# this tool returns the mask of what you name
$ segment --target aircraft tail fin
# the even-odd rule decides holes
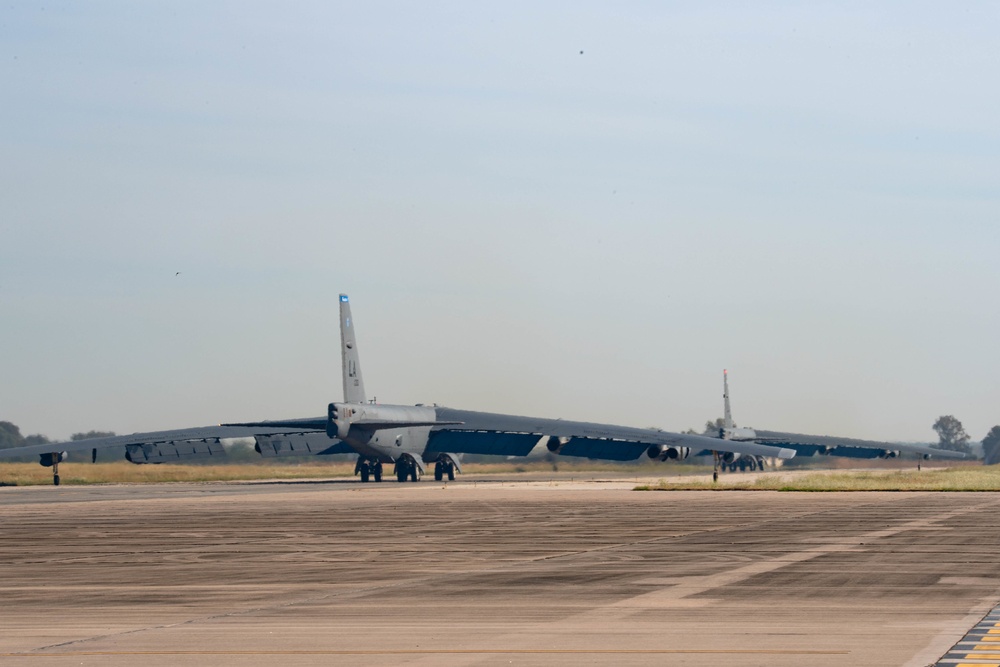
[[[728,371],[724,368],[724,427],[727,431],[733,428],[733,422],[731,412],[730,400],[728,386]]]
[[[345,403],[366,403],[366,398],[360,365],[357,343],[347,294],[340,294],[340,321],[344,399]]]

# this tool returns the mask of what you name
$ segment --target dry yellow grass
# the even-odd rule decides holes
[[[275,479],[331,478],[353,475],[354,463],[340,463],[307,461],[300,465],[233,464],[211,466],[205,465],[183,465],[175,464],[137,465],[124,461],[103,463],[67,463],[60,466],[61,484],[73,485],[124,483],[194,482]],[[52,471],[35,463],[2,463],[0,467],[0,485],[47,485],[52,483]]]
[[[700,466],[670,466],[670,478],[652,486],[637,487],[638,490],[767,490],[802,491],[1000,491],[1000,466],[963,465],[954,467],[917,470],[849,470],[806,472],[777,472],[751,476],[724,474],[716,485],[703,479],[710,469]],[[354,462],[303,459],[299,464],[272,464],[181,465],[177,464],[135,465],[125,461],[98,463],[65,463],[60,466],[61,483],[68,485],[261,480],[270,479],[320,479],[353,477]],[[650,477],[666,473],[663,464],[652,462],[641,465],[622,466],[611,462],[559,461],[559,472],[605,472]],[[50,485],[52,481],[51,469],[32,463],[0,463],[0,485]],[[511,461],[498,463],[470,463],[463,466],[465,474],[508,474],[529,473],[542,474],[553,471],[551,464],[546,462]]]
[[[354,476],[354,462],[303,459],[299,464],[282,463],[275,465],[264,463],[215,465],[151,464],[137,465],[125,461],[89,463],[66,462],[60,465],[61,483],[65,485],[229,481],[277,479],[338,478]],[[0,485],[50,485],[52,481],[52,470],[33,463],[0,463]],[[471,474],[543,473],[552,470],[551,463],[518,461],[498,463],[471,463],[463,465],[464,473]],[[559,470],[567,472],[621,472],[625,470],[635,474],[650,475],[656,470],[662,471],[662,464],[653,463],[626,468],[612,463],[575,461],[559,463]],[[391,464],[385,472],[391,475]]]
[[[670,481],[662,480],[658,485],[637,487],[637,490],[672,491],[683,490],[753,490],[822,492],[827,491],[1000,491],[1000,466],[962,466],[929,470],[817,472],[794,476],[775,474],[759,476],[752,479],[721,477],[719,482],[677,479]]]

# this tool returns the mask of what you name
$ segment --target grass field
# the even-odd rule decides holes
[[[262,463],[214,465],[152,464],[137,465],[124,461],[91,463],[67,462],[60,465],[61,485],[233,481],[280,479],[348,478],[354,475],[354,462],[303,459],[300,463],[290,464],[286,461],[273,465]],[[0,486],[52,485],[52,470],[34,463],[0,463]],[[468,463],[463,465],[464,474],[499,474],[542,473],[552,471],[552,464],[542,461],[515,461],[498,463]],[[625,467],[611,463],[580,461],[559,463],[559,470],[565,472],[626,472],[643,477],[650,477],[663,472],[663,465],[654,463]],[[710,468],[687,466],[692,471],[704,472]],[[392,464],[386,467],[386,478],[392,477]]]
[[[125,461],[102,463],[64,463],[60,465],[61,484],[69,485],[133,483],[232,481],[242,480],[324,478],[353,476],[354,463],[305,462],[301,465],[232,464],[222,465],[186,465],[172,464],[138,465]],[[0,468],[0,485],[52,485],[52,470],[34,463],[1,463]]]
[[[1000,491],[1000,466],[964,465],[955,467],[918,470],[873,471],[869,470],[808,472],[795,474],[773,473],[751,477],[723,475],[717,483],[696,479],[675,478],[661,480],[657,485],[641,486],[635,490],[664,491],[703,490],[719,490],[804,491],[808,492],[861,491]]]
[[[717,484],[707,479],[712,469],[704,465],[665,466],[656,462],[630,466],[594,461],[559,461],[560,478],[575,473],[597,473],[640,478],[664,477],[658,483],[636,487],[637,490],[668,491],[695,490],[846,491],[1000,491],[1000,466],[986,466],[970,463],[951,467],[915,469],[909,466],[904,469],[824,470],[781,470],[764,473],[724,473]],[[230,481],[352,478],[354,462],[304,459],[299,464],[283,462],[273,465],[266,463],[211,465],[181,465],[177,464],[137,465],[125,461],[92,463],[67,462],[60,465],[61,483],[67,485]],[[553,472],[551,464],[543,461],[512,461],[493,463],[468,463],[463,466],[465,475],[514,475],[531,472],[526,479]],[[52,485],[52,471],[35,463],[0,463],[0,486]],[[386,470],[386,477],[391,478],[392,470],[390,465]]]

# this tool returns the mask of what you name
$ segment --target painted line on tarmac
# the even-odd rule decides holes
[[[1000,606],[995,607],[982,619],[936,663],[934,667],[1000,667]]]

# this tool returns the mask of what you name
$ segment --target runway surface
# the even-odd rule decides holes
[[[0,665],[301,665],[321,663],[363,665],[716,665],[925,667],[941,659],[1000,602],[1000,493],[913,493],[632,492],[633,482],[477,482],[362,485],[353,482],[0,488]]]

